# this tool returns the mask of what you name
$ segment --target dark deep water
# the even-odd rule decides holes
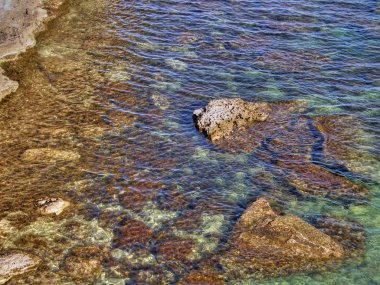
[[[0,128],[1,179],[2,217],[8,221],[17,221],[17,231],[4,232],[1,247],[5,249],[14,248],[32,251],[44,259],[46,267],[33,277],[20,279],[21,283],[45,284],[43,280],[55,280],[56,284],[74,284],[72,277],[65,272],[64,260],[75,246],[99,245],[108,257],[102,260],[102,272],[95,281],[81,280],[78,284],[174,284],[203,258],[217,253],[227,242],[233,225],[247,206],[258,197],[266,196],[284,212],[294,214],[310,222],[323,215],[359,222],[363,226],[366,238],[364,257],[358,260],[349,260],[337,268],[322,272],[302,273],[264,281],[234,280],[227,275],[223,277],[231,284],[380,284],[380,164],[379,160],[380,82],[380,1],[181,1],[137,1],[73,1],[67,13],[51,23],[48,30],[39,37],[37,46],[14,64],[7,65],[8,73],[23,83],[15,95],[0,105],[0,120],[5,122]],[[277,166],[264,159],[265,144],[251,153],[229,153],[211,145],[194,127],[191,117],[193,110],[205,106],[210,99],[238,97],[252,101],[300,101],[308,103],[304,114],[309,118],[327,115],[352,115],[359,124],[357,145],[342,161],[348,167],[325,165],[318,155],[323,141],[313,145],[311,160],[349,179],[364,184],[372,194],[369,201],[336,199],[300,194],[278,174]],[[21,160],[20,156],[26,149],[43,147],[66,149],[81,153],[79,162],[29,163]],[[45,195],[56,195],[69,198],[73,206],[69,212],[58,218],[28,216],[34,200]],[[158,244],[164,235],[191,243],[190,255],[174,270],[158,253]],[[120,240],[120,228],[131,220],[142,222],[145,226],[135,228],[137,245],[124,244]],[[153,232],[152,236],[146,241],[145,225]]]

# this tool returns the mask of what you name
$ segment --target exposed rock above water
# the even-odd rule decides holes
[[[0,284],[5,284],[9,280],[14,277],[28,272],[36,268],[40,262],[40,258],[36,256],[29,254],[21,252],[13,252],[0,255]]]
[[[283,275],[302,270],[309,270],[322,265],[327,262],[340,260],[344,255],[343,247],[336,242],[330,237],[294,215],[281,215],[276,213],[265,199],[260,198],[248,207],[234,227],[229,250],[222,256],[220,261],[225,271],[236,278],[260,278]]]
[[[9,0],[0,0],[0,60],[4,58],[9,59],[13,59],[19,54],[35,44],[35,40],[34,35],[37,31],[42,29],[44,20],[48,17],[48,12],[41,7],[45,7],[51,10],[55,10],[62,4],[62,0],[51,0],[47,1],[37,0],[31,0],[27,1],[23,0],[19,1]],[[0,101],[6,96],[13,92],[15,92],[18,87],[18,83],[4,76],[0,67]]]
[[[43,215],[52,215],[50,214],[60,215],[64,210],[66,208],[70,205],[70,203],[60,198],[49,198],[47,199],[42,199],[37,201],[38,212]]]
[[[195,110],[193,113],[193,117],[197,128],[203,133],[212,141],[216,141],[222,138],[228,137],[235,129],[239,130],[239,129],[248,127],[253,121],[265,121],[271,113],[271,109],[268,103],[255,103],[244,101],[241,99],[222,99],[218,100],[213,100],[204,108]]]
[[[245,101],[241,99],[222,99],[218,100],[213,100],[204,108],[195,110],[193,114],[193,119],[198,130],[205,134],[214,144],[223,149],[234,151],[239,150],[250,151],[258,147],[264,139],[290,126],[291,121],[295,114],[299,114],[303,108],[303,104],[298,102],[269,103],[265,102],[258,102],[256,103]]]

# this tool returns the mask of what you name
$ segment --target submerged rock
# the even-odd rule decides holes
[[[362,257],[365,250],[365,231],[363,226],[356,222],[352,221],[345,220],[322,216],[317,218],[314,223],[317,228],[321,231],[328,235],[336,241],[343,246],[345,256],[350,257]]]
[[[91,281],[95,280],[101,273],[103,268],[102,265],[102,261],[104,258],[104,254],[101,248],[96,245],[91,245],[87,246],[77,247],[72,250],[72,255],[71,255],[65,259],[65,268],[68,274],[73,278],[78,280]]]
[[[193,118],[198,129],[203,133],[212,141],[217,141],[218,139],[228,137],[234,130],[248,127],[253,121],[265,121],[271,113],[271,109],[268,103],[254,103],[245,101],[241,99],[222,99],[218,100],[213,100],[204,108],[195,110],[193,113]]]
[[[100,261],[96,258],[87,258],[76,256],[69,256],[65,261],[65,266],[66,270],[71,277],[75,279],[84,280],[90,281],[96,279],[100,274],[102,270],[102,266]]]
[[[177,37],[177,42],[181,44],[192,44],[198,42],[200,39],[199,35],[195,33],[191,32],[185,32],[181,34],[180,34],[178,38]]]
[[[267,143],[267,149],[273,154],[276,161],[290,163],[301,162],[305,162],[309,160],[311,155],[312,149],[316,141],[309,127],[309,120],[304,117],[300,117],[295,119],[291,126],[280,131],[271,138]]]
[[[318,69],[330,63],[330,58],[324,55],[313,52],[303,50],[299,50],[301,51],[293,52],[275,51],[266,53],[262,55],[255,57],[254,61],[258,66],[266,68],[273,70],[280,70],[290,72],[296,72],[305,70]]]
[[[48,148],[38,148],[36,149],[29,149],[24,152],[21,157],[22,160],[33,162],[44,162],[46,163],[60,161],[75,161],[80,159],[80,155],[77,153],[73,151],[68,151],[56,149]]]
[[[228,251],[221,257],[220,262],[226,272],[231,276],[235,278],[260,278],[277,276],[287,274],[301,270],[305,270],[317,268],[329,261],[335,260],[339,260],[344,256],[344,251],[342,247],[330,237],[299,218],[290,214],[284,215],[277,214],[263,197],[252,203],[240,218],[234,227]]]
[[[324,158],[327,163],[343,165],[349,169],[350,171],[362,173],[372,169],[366,169],[372,163],[373,159],[366,149],[365,145],[368,145],[371,139],[368,133],[365,132],[362,125],[358,119],[352,116],[344,115],[342,116],[337,115],[333,116],[319,116],[314,118],[313,125],[324,137],[323,144],[323,150]]]
[[[151,97],[153,101],[154,105],[162,110],[165,110],[169,108],[170,104],[170,102],[168,98],[164,95],[157,93],[156,93],[151,96]]]
[[[314,164],[310,162],[298,163],[290,163],[282,162],[278,164],[285,172],[285,178],[291,186],[295,187],[299,192],[319,196],[324,196],[332,198],[360,198],[362,199],[368,197],[369,193],[367,189],[361,185],[352,182],[341,176],[332,173],[326,169]]]
[[[10,252],[12,253],[0,254],[0,284],[4,284],[9,280],[14,277],[28,272],[36,268],[41,261],[39,257],[29,254],[21,252]]]
[[[141,244],[145,244],[149,242],[152,237],[153,231],[141,221],[134,220],[130,220],[125,223],[118,231],[119,234],[115,241],[117,245],[122,246],[126,245],[130,246],[136,243]]]
[[[60,198],[50,198],[46,199],[42,199],[37,201],[38,212],[41,214],[46,215],[54,214],[56,215],[60,215],[64,210],[66,208],[70,205],[70,203]]]
[[[178,284],[181,285],[226,285],[227,283],[222,279],[216,275],[212,273],[204,273],[195,271],[191,271],[191,272],[180,280]]]
[[[192,239],[171,238],[161,242],[157,247],[157,252],[160,257],[161,258],[166,261],[179,261],[184,262],[188,261],[192,259],[192,255],[195,243]]]

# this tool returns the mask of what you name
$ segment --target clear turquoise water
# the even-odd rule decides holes
[[[200,200],[220,199],[233,208],[233,213],[241,211],[253,198],[263,193],[278,199],[284,210],[308,219],[322,215],[328,215],[357,221],[365,227],[366,239],[366,252],[364,260],[358,264],[349,262],[334,272],[296,275],[262,282],[254,281],[241,284],[380,284],[380,251],[379,142],[379,101],[380,97],[379,34],[380,19],[377,1],[140,1],[118,3],[110,10],[118,12],[109,17],[113,25],[111,32],[116,34],[123,44],[107,48],[110,53],[118,54],[116,62],[130,73],[131,77],[126,80],[131,87],[129,92],[161,108],[159,115],[153,118],[146,116],[146,107],[133,106],[133,111],[140,115],[133,129],[139,133],[128,139],[127,145],[133,148],[136,153],[145,151],[147,146],[165,161],[169,158],[176,160],[171,166],[132,158],[138,167],[165,184],[175,184],[194,205]],[[282,198],[264,185],[257,185],[252,177],[258,170],[271,168],[252,154],[228,154],[217,149],[196,132],[190,119],[193,110],[206,104],[211,99],[237,97],[252,100],[281,101],[292,100],[306,101],[308,105],[307,115],[347,114],[358,116],[364,125],[362,148],[369,154],[359,171],[359,179],[366,182],[373,195],[371,200],[363,205],[354,203],[349,204],[339,201],[294,197],[282,180],[273,178],[276,190],[282,193]],[[115,100],[115,108],[125,108],[127,113],[132,109]],[[346,173],[347,177],[358,177],[351,173]],[[226,211],[226,220],[233,219]]]

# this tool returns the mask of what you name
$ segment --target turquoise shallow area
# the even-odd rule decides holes
[[[228,154],[216,149],[194,130],[190,115],[194,109],[205,105],[210,99],[239,97],[249,100],[281,101],[294,100],[307,102],[307,115],[319,115],[344,114],[357,116],[364,126],[362,147],[367,156],[361,168],[357,168],[359,176],[347,172],[348,177],[359,177],[371,189],[372,199],[367,203],[347,203],[329,200],[301,198],[290,195],[286,186],[274,176],[272,185],[287,198],[281,202],[281,195],[275,196],[283,206],[283,211],[294,213],[306,219],[323,215],[328,215],[357,221],[365,227],[366,237],[366,252],[364,260],[359,263],[349,262],[333,272],[309,274],[297,274],[293,276],[260,282],[256,281],[233,282],[230,284],[380,284],[380,216],[379,161],[380,77],[379,29],[380,19],[377,1],[352,1],[348,0],[316,1],[170,1],[120,1],[110,8],[111,33],[115,34],[123,44],[107,47],[108,53],[117,55],[113,64],[124,67],[131,76],[123,81],[131,85],[131,92],[161,111],[159,116],[153,120],[144,117],[147,106],[135,106],[133,112],[140,114],[134,126],[138,130],[135,138],[127,143],[139,153],[149,144],[163,160],[173,158],[175,162],[169,171],[148,163],[136,162],[141,169],[148,169],[155,178],[168,184],[175,184],[188,197],[195,200],[222,199],[238,212],[248,203],[265,191],[264,186],[253,183],[251,177],[259,171],[267,171],[268,166],[256,158],[255,154]],[[113,101],[117,108],[123,108],[122,102]]]

